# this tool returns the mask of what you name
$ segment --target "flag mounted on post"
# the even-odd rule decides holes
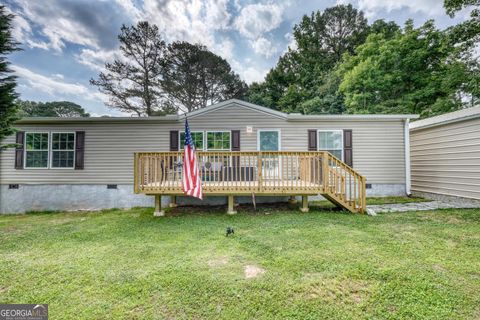
[[[183,188],[184,194],[198,198],[202,200],[202,186],[197,160],[194,142],[192,138],[187,119],[185,121],[185,141],[184,146],[183,169]]]

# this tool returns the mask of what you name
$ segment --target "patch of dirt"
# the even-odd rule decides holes
[[[219,257],[212,259],[208,260],[207,263],[209,267],[214,268],[223,266],[227,265],[229,261],[228,258],[229,257],[224,256],[223,257]]]
[[[306,299],[319,299],[331,303],[342,303],[359,304],[367,300],[369,297],[373,288],[372,284],[366,281],[354,279],[323,279],[322,281],[312,284],[306,294]]]
[[[435,271],[442,272],[447,272],[447,268],[446,270],[443,266],[436,264],[435,263],[432,267]]]
[[[266,270],[258,266],[254,265],[246,265],[244,268],[244,273],[245,279],[257,278],[258,277],[262,275],[266,272]]]
[[[20,231],[18,228],[11,226],[9,227],[5,227],[7,228],[2,229],[2,233],[9,234],[16,234],[21,233],[21,229]]]
[[[450,216],[448,220],[447,219],[447,223],[452,224],[464,224],[465,222],[465,221],[456,217]]]

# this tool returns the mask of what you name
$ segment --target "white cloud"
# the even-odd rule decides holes
[[[242,79],[248,84],[250,84],[253,82],[259,82],[263,81],[265,76],[269,70],[258,66],[253,62],[248,59],[244,61],[240,62],[234,59],[231,62],[232,69],[239,74]]]
[[[288,41],[287,44],[286,50],[284,51],[285,53],[288,49],[289,48],[293,50],[296,50],[298,47],[298,45],[292,33],[286,33],[284,37]]]
[[[250,39],[254,39],[259,37],[266,32],[274,30],[281,24],[284,7],[282,5],[274,4],[251,4],[242,8],[240,14],[236,19],[234,24],[240,34]]]
[[[135,6],[132,0],[115,0],[115,1],[123,10],[130,19],[134,22],[138,22],[136,21],[142,20],[143,14],[141,10]]]
[[[261,82],[264,80],[265,76],[268,71],[268,69],[260,70],[257,68],[251,67],[247,67],[247,68],[242,71],[241,70],[241,75],[244,80],[248,83],[250,84],[253,82]]]
[[[210,48],[213,52],[227,60],[233,60],[234,58],[234,47],[235,45],[233,41],[227,38],[223,38],[223,39],[216,43],[213,47],[214,48]]]
[[[267,39],[263,37],[261,37],[251,42],[251,45],[255,52],[264,56],[267,58],[271,57],[278,52],[278,49]]]
[[[396,10],[407,9],[411,12],[415,13],[417,12],[421,12],[430,16],[437,15],[444,15],[445,13],[443,6],[443,1],[437,0],[418,0],[414,1],[410,0],[337,0],[337,4],[353,3],[357,5],[359,9],[363,10],[367,16],[374,16],[377,11],[381,10],[385,10],[389,12]]]
[[[103,50],[95,50],[89,49],[83,48],[85,49],[81,49],[80,53],[75,56],[76,60],[80,63],[87,66],[91,69],[96,71],[100,71],[104,70],[105,62],[111,62],[115,59],[121,59],[121,55],[119,50],[113,50],[109,51]]]
[[[22,8],[22,24],[28,23],[26,19],[35,24],[40,26],[42,35],[47,38],[49,42],[42,42],[42,46],[37,46],[45,49],[50,48],[57,51],[61,51],[65,46],[65,41],[88,46],[99,48],[99,44],[89,31],[84,26],[76,20],[71,18],[67,12],[56,6],[54,2],[43,1],[39,2],[38,1],[16,0]],[[24,25],[23,31],[27,31],[31,40],[31,25],[27,29]],[[35,46],[35,43],[25,41],[30,45]]]
[[[19,77],[20,81],[24,80],[24,84],[28,87],[49,95],[55,98],[64,98],[67,96],[75,96],[81,99],[85,99],[97,102],[102,102],[106,101],[106,97],[102,94],[93,90],[93,88],[89,88],[81,84],[64,82],[64,81],[45,76],[34,72],[26,68],[17,65],[13,65],[12,68]]]
[[[148,0],[144,0],[144,11],[145,19],[156,24],[165,36],[167,41],[174,41],[181,40],[193,43],[200,43],[205,45],[211,49],[215,48],[215,32],[221,30],[225,30],[229,27],[231,16],[227,9],[228,0],[208,0],[204,1],[196,0],[187,1],[179,0],[166,0],[162,1]]]

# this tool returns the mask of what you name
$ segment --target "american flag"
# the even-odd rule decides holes
[[[202,186],[195,150],[195,146],[191,136],[191,134],[188,123],[188,120],[185,120],[185,141],[184,148],[183,171],[183,190],[186,195],[192,196],[197,198],[202,199]]]

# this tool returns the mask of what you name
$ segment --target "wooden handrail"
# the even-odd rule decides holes
[[[336,204],[354,212],[365,212],[365,178],[343,162],[326,151],[198,151],[197,154],[204,193],[213,195],[240,194],[249,195],[253,193],[260,195],[315,195],[320,194]],[[134,193],[159,194],[182,194],[182,171],[183,151],[175,152],[137,152],[134,156]]]

